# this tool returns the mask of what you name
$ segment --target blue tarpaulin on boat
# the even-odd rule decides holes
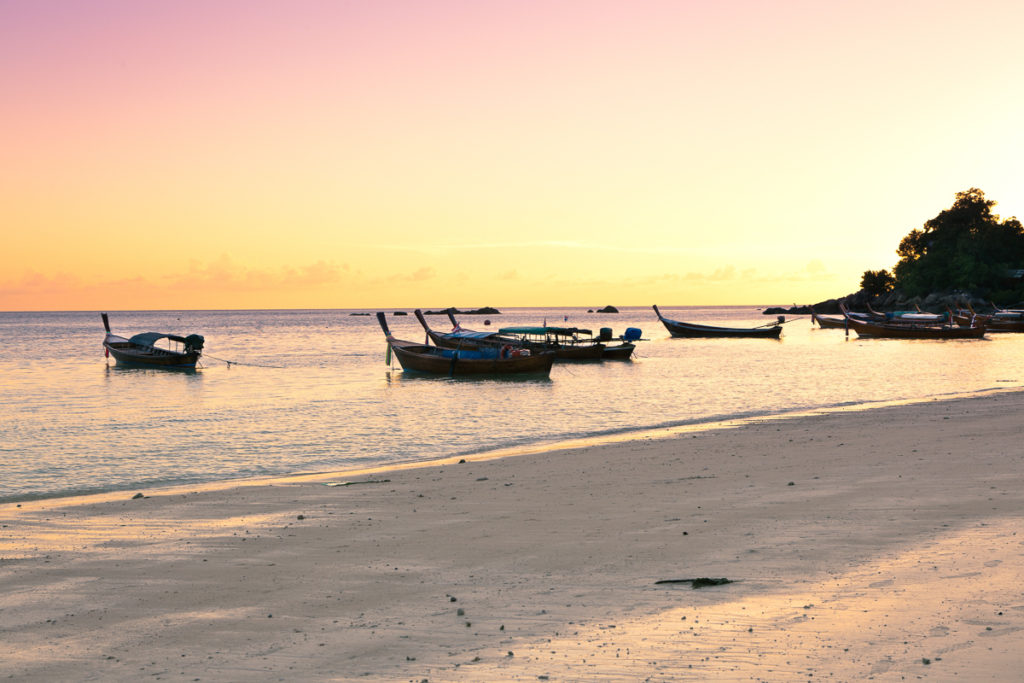
[[[443,349],[439,349],[441,355],[447,358],[466,359],[494,359],[498,357],[498,348],[485,348],[477,350],[453,349]]]

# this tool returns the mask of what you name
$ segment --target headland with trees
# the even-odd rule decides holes
[[[879,310],[911,309],[942,310],[968,304],[977,309],[990,309],[994,306],[1024,308],[1024,227],[1015,216],[1003,220],[993,212],[996,202],[986,198],[982,189],[973,188],[957,193],[953,205],[910,232],[900,242],[896,251],[899,260],[891,270],[868,270],[864,272],[858,292],[814,304],[814,309],[821,313],[837,313],[841,301],[855,309],[868,304]],[[765,313],[806,313],[809,307],[798,306],[790,309],[766,308]]]

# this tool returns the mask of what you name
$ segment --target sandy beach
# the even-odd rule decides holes
[[[742,426],[511,457],[227,485],[4,504],[0,510],[0,676],[21,680],[174,680],[187,681],[356,680],[418,681],[536,680],[1015,680],[1024,647],[1024,445],[1024,393],[1005,392],[980,397],[757,421]],[[697,589],[680,580],[706,577],[731,582]]]

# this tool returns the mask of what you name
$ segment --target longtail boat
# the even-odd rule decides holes
[[[887,323],[868,321],[849,316],[845,307],[841,305],[841,309],[847,317],[849,328],[854,330],[859,337],[874,338],[923,339],[981,339],[986,331],[985,323],[978,323],[969,327],[963,327],[948,325],[937,326],[933,324],[893,323]]]
[[[821,329],[843,329],[847,327],[846,319],[842,317],[824,316],[816,313],[811,306],[810,311],[812,322],[817,324]]]
[[[992,304],[994,311],[992,315],[995,319],[1016,320],[1024,320],[1024,310],[1018,309],[1001,309],[993,303]],[[968,304],[969,310],[971,308]]]
[[[603,360],[605,344],[593,338],[591,331],[579,328],[540,326],[515,326],[498,329],[499,337],[511,340],[511,343],[521,345],[531,349],[541,349],[554,351],[557,360]]]
[[[203,336],[196,334],[186,336],[157,332],[140,333],[128,338],[112,334],[107,313],[100,313],[106,334],[103,343],[105,355],[114,357],[118,365],[167,369],[179,369],[194,370],[202,352],[205,341]],[[157,346],[158,341],[166,339],[168,348]],[[176,347],[171,347],[172,342]]]
[[[448,311],[448,315],[453,325],[453,333],[437,333],[436,337],[428,333],[437,344],[442,346],[475,343],[481,347],[487,345],[523,347],[535,352],[553,351],[557,360],[604,360],[607,347],[601,340],[593,338],[591,330],[569,327],[529,326],[505,327],[493,333],[482,333],[462,328],[452,313]],[[614,359],[625,353],[631,354],[633,350],[633,343],[624,340],[623,345],[615,347],[608,359]]]
[[[528,349],[502,349],[494,347],[471,350],[445,348],[396,339],[391,335],[384,313],[378,312],[376,316],[391,350],[404,371],[419,372],[446,376],[501,375],[525,375],[529,374],[548,376],[554,360],[554,354],[550,352],[535,353]]]
[[[605,345],[602,355],[602,360],[630,360],[635,350],[635,341],[640,340],[641,332],[638,328],[627,328],[625,334],[620,337],[621,343],[612,345]]]
[[[988,332],[997,333],[1017,333],[1024,332],[1024,316],[1015,315],[1011,313],[998,311],[992,314],[978,314],[971,309],[966,311],[962,310],[951,312],[951,319],[958,325],[966,328],[983,322]]]
[[[655,304],[653,309],[672,337],[685,338],[702,338],[715,337],[730,338],[734,337],[777,338],[782,334],[782,319],[764,326],[749,328],[741,328],[723,327],[704,325],[673,320],[664,318]]]
[[[458,324],[454,323],[452,332],[442,332],[432,329],[427,322],[421,309],[415,309],[414,314],[424,329],[429,339],[437,346],[445,348],[475,350],[497,346],[500,347],[507,344],[513,343],[514,340],[503,340],[499,338],[496,332],[478,332],[461,328]],[[448,315],[454,320],[449,310]]]
[[[920,309],[913,311],[894,311],[886,313],[876,311],[868,304],[867,306],[870,322],[877,322],[895,324],[899,324],[906,323],[918,325],[926,324],[939,325],[949,323],[949,317],[948,313],[931,313],[920,311]]]

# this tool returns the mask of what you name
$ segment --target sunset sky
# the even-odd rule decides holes
[[[957,191],[980,187],[1002,217],[1024,217],[1024,4],[1018,0],[699,1],[261,0],[0,0],[0,310],[590,306],[810,303],[856,291],[864,269],[892,268],[900,238],[953,203]]]

